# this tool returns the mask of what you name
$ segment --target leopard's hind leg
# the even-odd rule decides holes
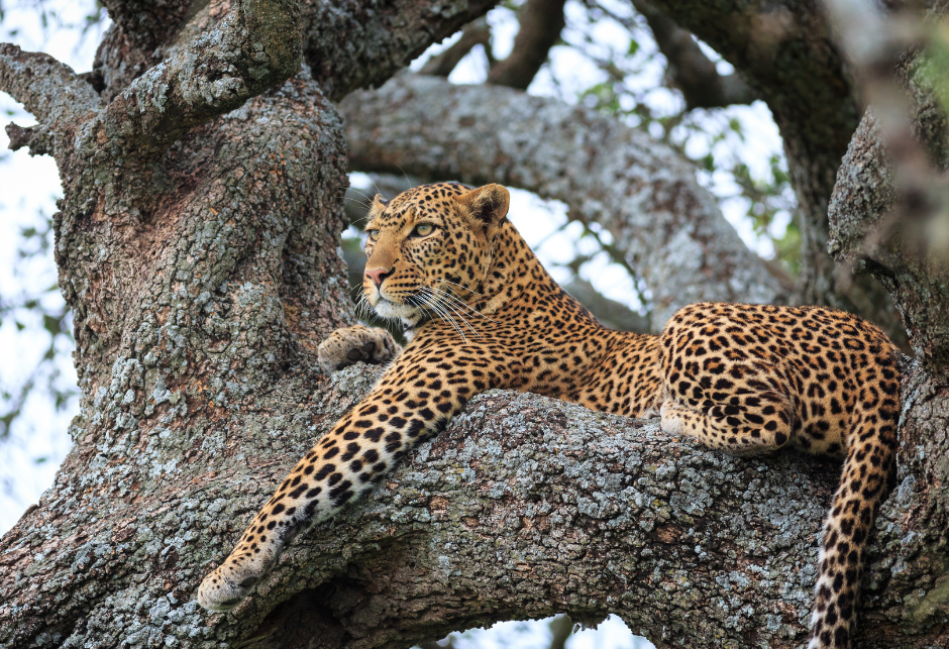
[[[878,361],[893,378],[879,383],[881,391],[862,388],[858,401],[859,408],[852,417],[848,438],[847,456],[843,466],[841,480],[825,523],[819,565],[819,574],[815,589],[815,603],[812,615],[809,648],[850,648],[856,624],[859,590],[869,537],[878,510],[895,483],[896,469],[897,430],[899,415],[899,387],[895,362],[886,367],[887,361]],[[863,377],[864,386],[872,383]]]
[[[666,382],[663,391],[664,398],[660,408],[661,428],[667,433],[692,437],[708,447],[741,456],[764,454],[780,449],[792,439],[794,425],[794,410],[792,401],[784,392],[773,387],[773,380],[768,383],[749,377],[746,372],[746,379],[740,387],[704,387],[697,382],[677,381]]]

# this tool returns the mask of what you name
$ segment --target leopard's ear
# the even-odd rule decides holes
[[[466,213],[473,227],[481,229],[490,240],[500,223],[507,215],[510,204],[510,192],[504,187],[497,184],[489,184],[454,198],[462,207]]]
[[[387,200],[379,193],[375,194],[370,212],[376,214],[382,212],[389,203],[389,200]]]

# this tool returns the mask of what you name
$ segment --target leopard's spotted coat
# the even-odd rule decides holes
[[[197,598],[205,608],[231,610],[275,563],[280,552],[303,526],[325,519],[372,488],[414,444],[442,430],[473,395],[493,387],[535,392],[613,413],[642,417],[660,413],[664,431],[693,437],[708,446],[735,454],[762,454],[787,446],[845,457],[842,480],[826,523],[812,622],[812,645],[831,647],[849,646],[866,543],[876,512],[893,479],[899,397],[896,350],[879,329],[847,313],[823,308],[701,303],[678,310],[659,337],[607,330],[552,280],[507,218],[508,192],[496,184],[472,191],[456,183],[416,187],[386,204],[377,197],[370,214],[365,294],[378,315],[401,319],[411,340],[369,395],[306,454],[251,523],[231,555],[203,581]],[[398,352],[384,331],[359,327],[337,331],[320,349],[320,361],[328,371],[357,359],[382,361]]]

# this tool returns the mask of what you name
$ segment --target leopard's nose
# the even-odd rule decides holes
[[[365,276],[369,277],[372,280],[376,287],[381,287],[384,280],[392,274],[393,269],[386,269],[382,268],[368,269],[365,270]]]

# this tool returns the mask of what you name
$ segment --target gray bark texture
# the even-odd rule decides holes
[[[830,252],[854,268],[870,270],[893,295],[902,315],[916,357],[929,373],[946,378],[949,367],[949,287],[945,280],[949,263],[949,211],[945,190],[945,173],[949,166],[949,142],[945,107],[939,97],[947,97],[946,76],[923,41],[910,48],[867,48],[864,42],[894,42],[893,29],[882,12],[840,3],[834,6],[840,23],[844,24],[848,9],[862,12],[848,30],[843,30],[842,41],[848,44],[866,95],[877,101],[865,114],[852,139],[839,173],[829,209],[831,229]],[[938,2],[929,9],[924,20],[930,23],[945,19],[949,6]]]
[[[339,105],[345,120],[352,168],[364,171],[403,171],[424,178],[453,178],[474,184],[502,182],[566,203],[572,217],[599,224],[610,231],[630,266],[645,279],[654,304],[651,328],[656,332],[679,307],[702,300],[761,303],[780,302],[782,289],[760,258],[750,252],[722,215],[713,197],[697,183],[694,167],[679,154],[645,134],[597,112],[505,88],[452,85],[439,78],[401,75],[376,91],[353,93]]]
[[[659,646],[797,646],[805,639],[822,517],[836,483],[837,464],[789,454],[769,459],[735,459],[659,432],[658,421],[623,419],[533,395],[493,391],[478,397],[434,440],[422,445],[365,501],[299,538],[247,601],[231,614],[208,614],[192,600],[201,577],[225,557],[247,523],[294,462],[368,390],[378,372],[360,365],[327,377],[317,371],[316,344],[333,329],[353,322],[344,268],[336,253],[348,165],[343,126],[331,101],[362,85],[380,84],[415,53],[488,9],[486,5],[442,0],[380,3],[211,2],[192,12],[190,3],[125,3],[107,2],[116,24],[102,42],[93,74],[80,77],[51,58],[0,44],[0,88],[25,104],[41,124],[31,129],[13,128],[16,144],[56,158],[66,193],[54,221],[60,284],[74,315],[81,412],[69,429],[75,443],[51,488],[0,541],[0,646],[81,646],[405,646],[473,625],[566,612],[576,621],[595,622],[612,611]],[[408,134],[389,121],[368,130],[369,117],[346,103],[357,166],[374,140],[382,166],[407,163],[430,175],[506,182],[565,200],[577,214],[608,225],[648,281],[662,310],[699,298],[772,301],[779,293],[757,259],[745,252],[683,163],[641,135],[594,114],[498,88],[477,88],[518,131],[491,131],[476,94],[407,77],[381,90],[378,112],[411,116],[412,93],[435,87],[446,97],[425,116],[438,136],[441,119],[491,152],[462,165],[458,137],[436,149],[418,131],[408,153],[385,147]],[[949,395],[942,356],[906,364],[898,487],[879,516],[868,563],[858,643],[885,646],[945,646],[948,642]],[[926,318],[921,302],[901,301],[906,318]],[[856,229],[840,229],[840,247],[856,246]],[[892,286],[912,288],[917,276],[896,274]],[[570,157],[543,142],[560,140]],[[188,123],[177,134],[169,114]]]

